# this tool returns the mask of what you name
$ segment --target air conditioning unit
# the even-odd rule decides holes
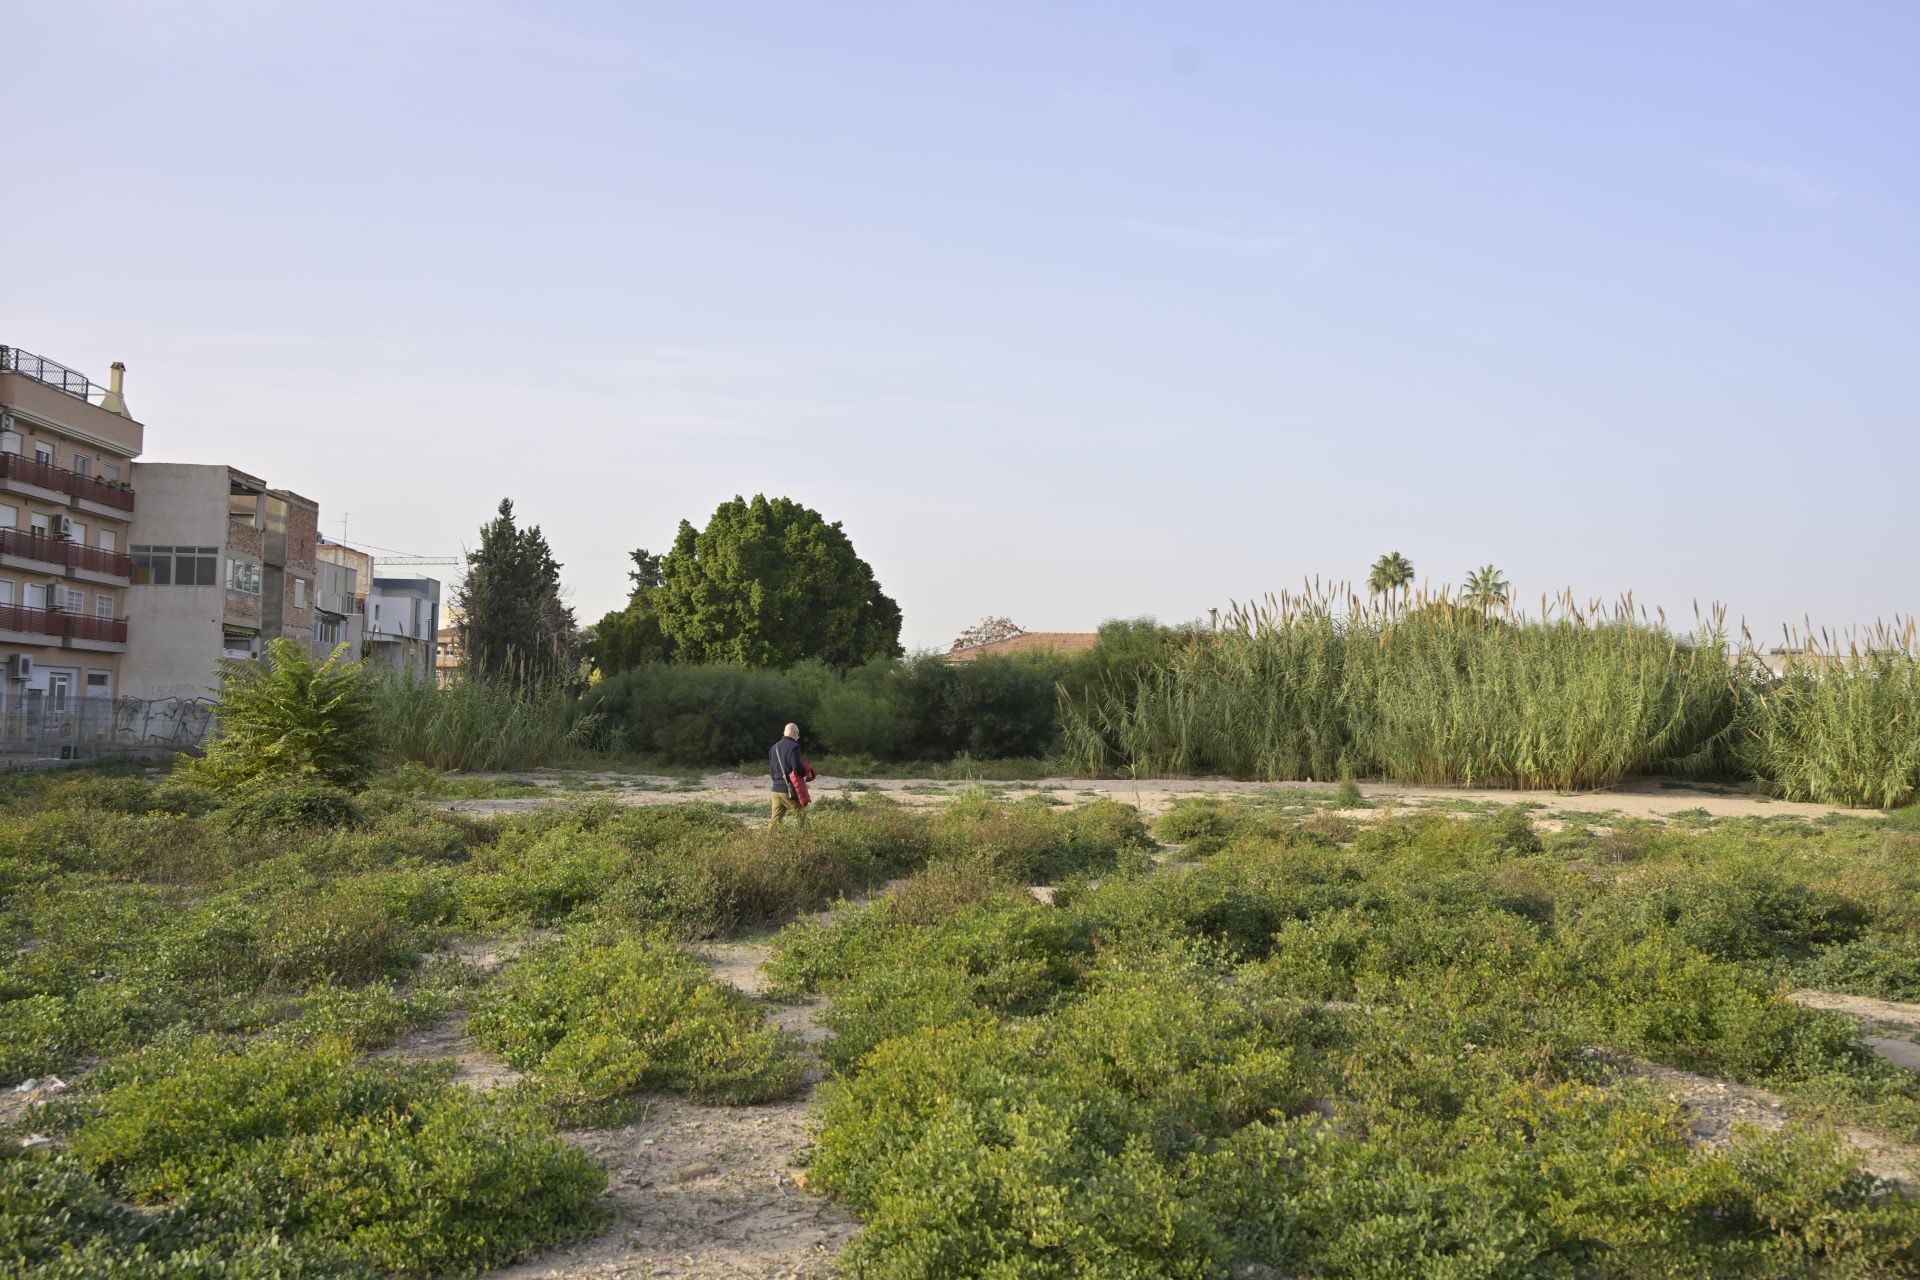
[[[71,539],[73,532],[73,523],[70,516],[63,514],[56,514],[54,518],[54,532],[56,537],[62,539]]]
[[[33,657],[27,654],[13,654],[6,659],[6,675],[9,680],[22,681],[30,679],[33,673]]]

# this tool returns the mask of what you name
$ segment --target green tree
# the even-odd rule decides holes
[[[671,551],[660,561],[660,586],[642,593],[677,661],[722,663],[755,667],[785,667],[812,657],[845,669],[875,657],[898,656],[901,615],[897,604],[882,592],[870,566],[858,556],[840,525],[789,499],[757,496],[750,502],[739,497],[719,507],[702,531],[683,520]]]
[[[518,528],[510,499],[502,499],[497,516],[481,528],[479,547],[467,555],[466,573],[454,599],[460,614],[466,667],[473,679],[542,683],[572,675],[578,656],[578,640],[573,613],[560,599],[560,569],[539,527]]]
[[[361,663],[345,661],[344,643],[320,663],[295,642],[283,637],[270,640],[260,660],[220,659],[216,667],[221,679],[214,732],[200,759],[183,759],[178,771],[189,780],[226,789],[281,782],[320,782],[350,789],[371,774],[378,745],[374,698]]]
[[[1374,595],[1386,597],[1403,590],[1412,583],[1415,573],[1413,563],[1396,550],[1378,558],[1372,566],[1367,581],[1369,592]]]
[[[1509,598],[1509,585],[1499,570],[1490,563],[1469,573],[1461,602],[1486,614],[1506,605]]]
[[[585,642],[586,655],[604,676],[610,676],[645,664],[667,661],[672,657],[672,646],[661,628],[656,610],[658,589],[662,586],[662,557],[641,548],[630,553],[636,567],[628,572],[633,588],[626,607],[608,613],[586,631]]]

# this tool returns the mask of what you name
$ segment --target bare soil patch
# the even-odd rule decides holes
[[[1773,1093],[1649,1062],[1629,1060],[1622,1063],[1636,1077],[1677,1099],[1688,1113],[1690,1136],[1698,1145],[1712,1150],[1727,1146],[1737,1128],[1746,1124],[1770,1133],[1784,1127],[1791,1118],[1782,1100]],[[1859,1129],[1841,1129],[1841,1136],[1862,1156],[1865,1167],[1872,1175],[1895,1182],[1906,1195],[1920,1192],[1920,1149]]]
[[[788,1100],[754,1106],[710,1106],[667,1095],[650,1095],[638,1120],[625,1126],[571,1132],[566,1138],[607,1170],[610,1227],[597,1238],[488,1274],[491,1280],[751,1280],[823,1278],[859,1224],[849,1211],[805,1190],[805,1174],[793,1167],[793,1157],[811,1141],[808,1102],[821,1073],[810,1052],[802,1091]],[[766,985],[758,967],[771,951],[767,940],[708,942],[691,950],[718,978],[759,999]],[[769,1019],[809,1047],[827,1037],[813,1016],[827,1002],[816,999],[801,1004],[768,1005]],[[461,1065],[462,1081],[482,1088],[485,1074],[468,1068],[471,1058],[486,1059],[452,1027],[441,1027],[439,1045]]]
[[[1370,801],[1390,800],[1398,805],[1509,804],[1524,802],[1540,806],[1540,817],[1551,820],[1556,813],[1611,813],[1633,818],[1659,819],[1685,811],[1704,811],[1713,818],[1759,816],[1816,818],[1849,811],[1826,806],[1775,800],[1755,791],[1723,787],[1706,790],[1681,787],[1660,779],[1636,779],[1602,791],[1571,793],[1362,784],[1361,793]],[[1145,817],[1156,816],[1188,796],[1254,797],[1280,789],[1335,792],[1335,784],[1324,782],[1259,783],[1214,779],[1078,779],[1065,777],[1006,783],[944,780],[823,778],[812,788],[817,798],[879,792],[909,807],[938,808],[968,786],[985,785],[1010,799],[1039,796],[1077,802],[1101,797],[1136,806]],[[506,799],[461,799],[435,802],[440,808],[477,815],[523,812],[594,797],[630,806],[700,801],[738,807],[765,806],[767,786],[764,776],[732,772],[710,775],[694,786],[651,775],[602,773],[569,774],[541,773],[462,775],[536,784],[550,789],[547,796]],[[1342,813],[1363,821],[1379,811],[1363,808]],[[561,785],[562,778],[591,780],[591,788]]]

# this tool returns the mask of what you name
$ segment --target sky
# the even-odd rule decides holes
[[[1084,630],[1117,615],[1180,620],[1310,579],[1362,578],[1376,555],[1399,549],[1434,586],[1493,562],[1525,603],[1545,592],[1635,599],[1690,621],[1693,602],[1721,602],[1767,639],[1787,620],[1843,627],[1920,608],[1914,485],[1920,470],[1920,5],[1684,0],[1640,4],[608,3],[479,1],[0,0],[9,108],[0,221],[0,339],[103,378],[120,359],[151,461],[227,462],[319,501],[326,533],[416,555],[460,554],[504,496],[549,536],[583,624],[624,602],[630,549],[660,549],[734,495],[787,495],[841,524],[904,613],[906,646],[938,648],[989,613],[1037,630]]]

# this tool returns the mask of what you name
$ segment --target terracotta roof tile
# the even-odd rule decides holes
[[[1090,650],[1098,641],[1098,632],[1032,632],[951,652],[942,656],[949,662],[965,662],[988,656],[1007,656],[1025,653],[1050,652],[1068,654]]]

